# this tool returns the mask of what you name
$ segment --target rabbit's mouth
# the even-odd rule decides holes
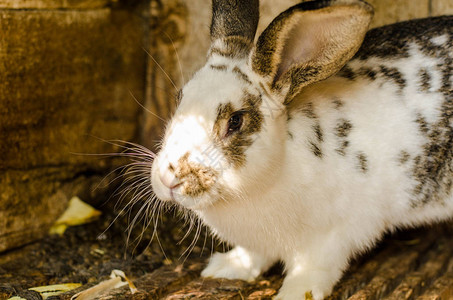
[[[151,179],[153,190],[157,197],[162,201],[171,201],[190,209],[197,209],[213,203],[217,193],[216,188],[218,176],[218,171],[210,167],[189,161],[184,155],[177,163],[169,168],[163,170],[159,170],[157,160],[154,162],[151,174]]]

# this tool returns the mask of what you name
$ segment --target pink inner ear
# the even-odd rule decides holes
[[[354,27],[353,15],[340,9],[338,10],[323,12],[306,12],[295,15],[290,22],[291,27],[283,43],[283,49],[281,53],[280,62],[275,79],[276,82],[293,66],[318,65],[329,64],[338,54],[348,50],[351,45],[355,43],[354,32],[358,29]]]

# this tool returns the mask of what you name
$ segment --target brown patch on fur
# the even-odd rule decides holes
[[[317,119],[317,116],[314,111],[314,107],[312,102],[306,102],[308,103],[304,103],[298,110],[299,111],[305,116],[311,119]]]
[[[227,66],[225,65],[210,65],[210,68],[216,70],[223,71],[227,70]]]
[[[312,152],[316,157],[321,158],[322,158],[323,154],[321,149],[320,146],[312,142],[310,142],[310,147]]]
[[[345,138],[348,136],[352,128],[352,125],[350,121],[343,119],[342,118],[335,128],[335,133],[338,137]]]
[[[346,154],[346,150],[349,145],[349,141],[345,140],[342,140],[341,143],[340,147],[334,150],[340,155],[345,156]]]
[[[252,83],[248,76],[244,72],[243,73],[239,67],[235,66],[232,71],[242,80],[248,84],[251,85]]]
[[[323,132],[319,123],[316,123],[313,127],[313,129],[317,138],[317,140],[319,143],[323,142]]]
[[[419,207],[431,202],[443,202],[451,192],[451,184],[453,177],[453,129],[451,125],[453,117],[453,99],[451,94],[445,96],[444,101],[440,109],[441,115],[437,121],[433,123],[428,123],[419,115],[417,119],[421,130],[426,137],[427,141],[423,147],[423,154],[414,158],[414,166],[412,172],[413,177],[418,183],[413,192],[414,197],[412,203],[412,207]]]
[[[262,101],[261,95],[255,95],[251,94],[244,90],[244,96],[242,100],[243,104],[242,103],[242,108],[246,113],[246,118],[249,118],[245,124],[244,129],[245,134],[252,134],[257,132],[261,130],[263,119],[263,115],[259,109],[261,105]]]
[[[441,17],[436,17],[412,20],[397,23],[373,29],[367,32],[361,47],[355,57],[363,60],[371,57],[390,58],[402,58],[410,56],[409,50],[411,43],[416,42],[423,49],[427,49],[427,54],[431,55],[433,51],[430,51],[430,39],[433,37],[446,34],[451,37],[451,31],[453,20],[452,16],[443,16]]]
[[[451,82],[452,82],[451,78],[453,73],[453,58],[446,55],[442,55],[443,58],[444,56],[444,63],[440,65],[438,65],[442,74],[442,85],[439,91],[445,95],[447,97],[451,97],[453,88]],[[451,45],[451,41],[450,39],[450,43]],[[451,51],[450,54],[451,56]]]
[[[381,73],[386,77],[394,81],[394,83],[398,85],[400,90],[404,89],[406,85],[406,81],[403,76],[401,72],[399,72],[396,68],[388,67],[382,65],[381,67],[380,65],[380,73]]]
[[[400,164],[400,165],[404,165],[405,164],[409,161],[410,157],[410,154],[406,151],[402,150],[399,155],[397,159]]]
[[[349,66],[345,65],[337,74],[338,76],[352,80],[354,80],[356,76],[356,75],[353,71]]]
[[[246,157],[245,156],[245,152],[249,146],[253,144],[254,140],[252,136],[261,130],[264,117],[259,109],[262,102],[261,96],[254,95],[244,91],[241,108],[237,110],[234,109],[231,103],[219,106],[217,118],[214,127],[215,138],[225,157],[234,167],[238,168],[244,165]],[[224,129],[229,119],[233,113],[238,111],[242,111],[243,122],[239,131],[233,133],[227,137],[223,136]]]
[[[217,175],[217,171],[209,167],[204,166],[200,164],[188,161],[189,153],[187,153],[179,159],[178,164],[178,168],[175,173],[176,177],[179,178],[182,183],[182,188],[181,192],[186,195],[193,197],[199,196],[208,191],[216,181]]]
[[[338,110],[344,106],[344,104],[341,99],[338,98],[334,98],[332,102],[333,102],[335,109],[337,109]]]
[[[358,152],[357,154],[357,158],[358,160],[359,166],[362,172],[365,173],[367,172],[369,167],[368,166],[368,160],[366,154],[362,152]]]
[[[365,76],[372,81],[376,80],[377,72],[370,68],[363,67],[359,69],[358,72],[361,76]]]
[[[426,69],[420,69],[418,73],[418,77],[420,78],[419,83],[419,87],[420,91],[425,92],[427,92],[431,87],[431,76]]]
[[[336,149],[334,150],[340,155],[345,156],[346,154],[346,149],[347,149],[349,145],[349,141],[346,139],[351,131],[353,126],[352,126],[351,122],[345,119],[340,119],[337,125],[334,129],[334,131],[335,135],[339,138],[340,146]]]
[[[419,126],[420,131],[424,134],[428,134],[429,130],[429,126],[426,120],[421,113],[417,113],[417,117],[415,121]]]
[[[226,123],[229,118],[234,111],[234,108],[231,102],[229,102],[225,104],[220,104],[217,109],[217,116],[214,124],[214,128],[213,129],[215,134],[219,137],[223,137],[224,131],[222,130],[225,125],[226,127]]]

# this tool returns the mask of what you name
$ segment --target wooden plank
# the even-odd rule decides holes
[[[445,15],[449,15],[453,14],[453,1],[449,0],[430,0],[431,2],[431,9],[430,13],[432,16]]]
[[[416,299],[419,300],[446,300],[453,299],[453,271],[449,271],[437,279],[428,290]]]
[[[436,241],[436,245],[427,253],[426,258],[418,269],[405,275],[405,277],[402,281],[389,296],[384,299],[388,300],[407,300],[412,299],[424,289],[430,286],[434,279],[441,275],[445,270],[452,254],[453,248],[453,242],[444,239]]]
[[[118,2],[114,0],[19,0],[0,0],[0,9],[92,9],[103,8],[110,4]]]
[[[355,293],[348,299],[352,300],[367,299],[371,300],[374,299],[381,299],[401,281],[405,274],[415,269],[418,261],[423,254],[432,244],[433,238],[429,237],[412,247],[401,248],[401,250],[396,252],[380,263],[379,269],[369,283],[368,283],[361,289]]]
[[[142,46],[144,27],[141,17],[133,11],[118,9],[100,9],[92,11],[50,11],[0,10],[0,103],[0,187],[0,252],[44,235],[51,223],[61,214],[70,198],[78,193],[90,196],[84,189],[90,190],[95,183],[90,181],[91,176],[102,176],[110,167],[106,160],[95,159],[86,155],[77,155],[73,153],[104,153],[119,152],[119,148],[94,138],[132,140],[137,136],[139,107],[130,94],[130,92],[143,99],[145,55]]]
[[[378,27],[384,25],[415,18],[420,18],[429,16],[429,10],[430,6],[429,0],[419,0],[415,1],[399,0],[366,0],[373,6],[375,10],[375,14],[372,22],[371,27]]]

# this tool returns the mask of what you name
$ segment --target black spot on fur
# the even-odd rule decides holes
[[[428,135],[429,128],[428,124],[425,118],[419,113],[417,113],[415,122],[419,125],[419,128],[422,133],[426,135],[427,133]]]
[[[419,81],[419,87],[420,91],[425,92],[427,92],[431,87],[431,76],[426,69],[422,68],[424,69],[420,69],[418,73]]]
[[[453,88],[451,82],[452,82],[451,78],[453,73],[453,59],[452,57],[444,56],[444,63],[439,65],[438,66],[442,74],[442,85],[440,89],[440,92],[444,94],[447,97],[451,97]],[[451,51],[450,54],[451,56]]]
[[[313,127],[313,129],[317,138],[317,140],[319,143],[323,142],[323,132],[319,123],[316,123]]]
[[[223,71],[227,70],[227,66],[225,65],[210,65],[210,68],[216,70]]]
[[[390,79],[396,83],[399,86],[400,90],[404,89],[406,85],[406,81],[403,76],[401,72],[400,72],[395,68],[388,67],[384,66],[380,66],[380,72],[386,77]]]
[[[334,108],[338,110],[344,106],[344,104],[341,99],[337,98],[334,98],[332,102],[333,102],[334,106]]]
[[[343,119],[341,119],[335,128],[335,133],[338,137],[345,138],[348,136],[352,128],[352,125],[350,121]]]
[[[406,164],[409,160],[410,158],[410,154],[406,151],[402,150],[398,156],[398,163],[399,161],[400,165],[402,165]]]
[[[353,71],[349,66],[345,65],[337,74],[338,76],[352,80],[354,80],[356,78],[356,74]]]
[[[335,150],[338,154],[344,156],[346,155],[346,151],[349,145],[349,141],[347,139],[348,136],[351,131],[353,126],[352,126],[351,122],[345,119],[340,119],[337,125],[334,129],[335,136],[336,135],[339,139],[340,145]]]
[[[370,57],[391,58],[409,57],[409,47],[412,41],[424,47],[429,44],[432,37],[446,34],[451,38],[453,31],[453,17],[449,16],[427,18],[412,20],[393,24],[373,29],[367,32],[361,47],[354,58],[365,59]]]
[[[320,146],[312,142],[310,142],[310,147],[312,152],[316,157],[321,158],[322,158],[323,154],[321,150]]]
[[[340,147],[334,150],[340,155],[344,156],[346,155],[346,151],[349,145],[349,141],[345,140],[343,140],[342,139]]]
[[[243,72],[241,70],[239,67],[235,66],[232,71],[242,80],[248,84],[251,85],[252,83],[248,76]]]
[[[314,112],[314,108],[313,103],[309,102],[304,104],[303,104],[299,110],[303,115],[309,118],[313,119],[317,119],[317,117],[315,113]]]
[[[358,152],[357,154],[358,164],[360,168],[360,170],[364,173],[366,173],[368,170],[368,160],[366,154],[362,152]]]
[[[360,68],[358,72],[361,76],[365,76],[369,79],[373,81],[376,80],[377,74],[377,72],[370,68],[363,67],[361,68]]]
[[[414,178],[418,184],[414,187],[412,205],[414,207],[419,207],[431,202],[443,202],[451,192],[451,183],[453,176],[453,128],[451,124],[453,117],[453,99],[450,94],[450,97],[446,96],[444,102],[441,107],[441,117],[434,123],[428,123],[418,116],[418,123],[427,140],[423,148],[423,154],[418,156],[414,160],[414,164],[412,173]]]

